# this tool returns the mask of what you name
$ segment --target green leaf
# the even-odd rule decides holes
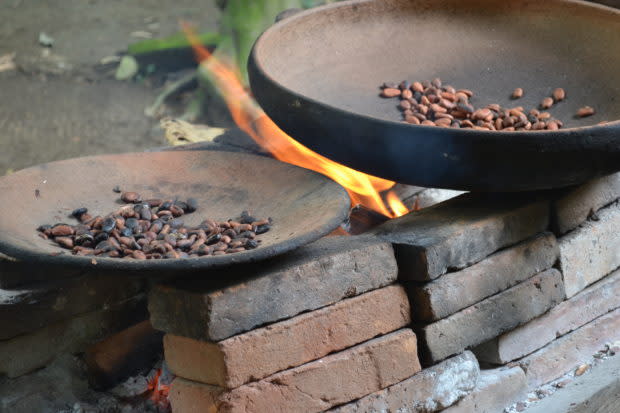
[[[134,43],[128,46],[128,53],[131,55],[138,55],[151,52],[171,49],[186,48],[192,47],[183,32],[165,38],[155,39],[149,39]],[[214,46],[218,44],[221,38],[220,34],[209,32],[198,35],[199,40],[201,44],[209,46]]]
[[[247,85],[247,74],[246,69],[248,58],[254,43],[262,32],[274,23],[276,16],[282,11],[291,8],[302,8],[307,1],[301,0],[228,0],[221,22],[221,29],[222,35],[230,39],[224,47],[220,46],[220,53],[228,53],[229,57],[233,58]]]
[[[124,56],[121,60],[114,77],[118,80],[126,80],[130,79],[136,75],[138,71],[139,67],[137,62],[135,58],[131,56]]]

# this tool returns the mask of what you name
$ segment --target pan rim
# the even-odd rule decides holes
[[[436,134],[457,135],[473,138],[482,136],[486,139],[519,139],[523,141],[538,140],[545,138],[555,139],[559,137],[580,139],[579,133],[595,132],[602,129],[606,130],[620,126],[620,118],[601,124],[564,128],[552,131],[547,130],[533,131],[517,131],[501,132],[490,130],[479,130],[468,128],[443,128],[434,126],[406,124],[406,122],[379,118],[361,113],[346,110],[301,94],[278,81],[266,71],[258,55],[266,38],[287,25],[292,24],[296,21],[327,10],[365,3],[371,3],[380,0],[348,0],[340,2],[328,4],[299,12],[276,23],[268,28],[262,33],[253,46],[248,64],[254,66],[255,70],[259,72],[263,79],[294,97],[295,101],[304,102],[328,109],[341,115],[353,116],[373,122],[379,125],[414,127],[422,131],[432,131]],[[583,0],[550,0],[547,2],[573,4],[583,7],[603,10],[615,14],[620,18],[620,10],[612,7]]]

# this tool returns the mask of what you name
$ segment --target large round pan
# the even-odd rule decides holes
[[[360,0],[333,4],[294,15],[269,28],[256,42],[249,63],[251,86],[256,98],[269,116],[288,134],[319,153],[358,170],[407,184],[454,189],[490,191],[515,191],[567,186],[620,169],[620,10],[584,2],[564,0]],[[397,100],[378,98],[379,86],[385,81],[430,80],[436,77],[458,88],[472,89],[478,95],[473,101],[477,107],[495,102],[507,107],[521,105],[528,109],[535,106],[556,87],[566,89],[567,98],[551,109],[552,115],[564,121],[565,129],[559,131],[499,132],[417,126],[403,123],[396,108]],[[598,112],[590,118],[576,119],[573,114],[583,105],[593,106]],[[525,88],[525,96],[516,102],[508,98],[515,87]]]
[[[0,218],[0,252],[11,260],[44,266],[55,265],[66,269],[87,267],[109,270],[149,270],[148,275],[160,275],[160,271],[175,271],[184,275],[187,270],[212,268],[261,260],[289,251],[320,238],[335,229],[348,215],[349,199],[344,189],[333,181],[317,173],[264,157],[240,153],[199,151],[181,151],[97,156],[54,162],[26,169],[0,178],[0,195],[5,208]],[[68,216],[73,209],[85,206],[92,215],[106,215],[120,207],[119,195],[111,190],[116,186],[141,193],[144,198],[180,199],[197,198],[199,207],[196,212],[183,216],[187,226],[196,226],[205,218],[224,220],[237,217],[244,209],[258,217],[272,217],[274,222],[271,230],[260,236],[262,242],[258,248],[233,254],[186,259],[137,260],[73,255],[52,242],[38,237],[36,229],[39,225],[63,222],[75,224],[75,220]]]

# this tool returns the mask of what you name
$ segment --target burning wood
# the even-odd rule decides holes
[[[149,398],[157,405],[169,406],[168,396],[170,388],[170,379],[166,383],[163,379],[163,368],[157,369],[153,378],[149,380],[147,390],[149,394]]]
[[[155,330],[148,320],[130,327],[103,340],[91,346],[85,351],[84,358],[88,371],[89,384],[95,389],[104,390],[114,386],[120,382],[137,373],[147,371],[153,366],[153,360],[157,360],[163,352],[162,343],[162,333]]]
[[[360,204],[358,204],[352,208],[348,221],[343,225],[345,230],[351,235],[356,235],[361,234],[387,221],[389,218]]]
[[[170,403],[168,399],[170,384],[175,377],[168,369],[165,362],[159,362],[148,374],[131,377],[108,392],[123,402],[128,403],[138,408],[143,406],[149,410],[146,411],[154,411],[162,413],[169,413],[171,410]]]

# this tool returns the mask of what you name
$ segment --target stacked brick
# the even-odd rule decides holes
[[[620,269],[620,208],[616,201],[620,195],[620,174],[615,174],[572,189],[537,194],[505,196],[467,194],[414,214],[388,222],[374,232],[381,238],[393,243],[400,271],[400,279],[409,294],[414,330],[418,336],[422,365],[431,366],[466,349],[472,349],[480,362],[487,367],[473,392],[447,411],[497,411],[523,396],[526,390],[535,388],[558,377],[580,365],[609,342],[620,339]]]
[[[547,233],[549,202],[545,200],[526,200],[517,196],[498,200],[467,194],[425,210],[384,224],[377,232],[378,236],[394,243],[400,270],[400,277],[410,296],[413,310],[413,321],[420,336],[423,360],[427,364],[432,364],[491,339],[544,313],[564,299],[564,289],[561,275],[558,270],[552,268],[558,256],[558,247],[554,235]]]
[[[167,333],[164,339],[166,360],[177,376],[170,393],[173,412],[236,411],[370,412],[385,411],[422,412],[495,412],[522,398],[528,390],[568,372],[607,342],[620,338],[620,282],[619,207],[614,203],[620,194],[620,173],[573,189],[536,194],[498,195],[467,194],[388,222],[362,237],[328,237],[275,260],[210,274],[210,280],[177,281],[155,287],[148,302],[154,326]],[[480,372],[478,360],[488,368]]]
[[[61,354],[83,352],[92,344],[124,329],[148,319],[146,307],[146,285],[142,279],[108,274],[89,274],[80,276],[61,269],[37,268],[13,261],[5,257],[0,257],[0,374],[12,378],[20,376],[45,366]],[[77,278],[64,279],[73,276]]]
[[[173,412],[271,412],[372,411],[381,404],[394,409],[417,406],[415,411],[436,411],[450,406],[470,393],[475,386],[479,373],[479,364],[471,352],[462,352],[428,369],[422,370],[418,359],[417,338],[411,328],[411,311],[405,289],[396,283],[398,271],[391,245],[373,238],[357,237],[328,237],[268,263],[240,267],[212,274],[205,280],[177,281],[155,287],[148,300],[153,326],[166,332],[164,339],[165,358],[170,369],[177,375],[169,394]]]
[[[540,199],[518,195],[502,196],[466,194],[430,208],[386,223],[373,232],[380,238],[393,243],[400,271],[399,278],[410,298],[414,330],[418,336],[422,363],[431,369],[457,354],[479,345],[543,314],[563,300],[565,295],[561,273],[553,267],[558,258],[559,248],[554,234],[548,232],[550,201],[544,197]],[[497,412],[526,393],[526,380],[523,370],[517,367],[483,370],[474,390],[460,401],[445,410],[452,412]],[[408,411],[436,411],[431,409],[413,409]]]
[[[508,364],[521,366],[525,370],[528,387],[532,388],[551,381],[587,361],[596,352],[603,349],[607,343],[620,339],[620,249],[620,206],[617,201],[620,196],[620,174],[614,174],[563,192],[551,202],[551,227],[558,237],[559,259],[557,267],[561,270],[567,299],[539,317],[517,328],[502,334],[484,343],[474,350],[480,360],[490,364],[502,365]]]

